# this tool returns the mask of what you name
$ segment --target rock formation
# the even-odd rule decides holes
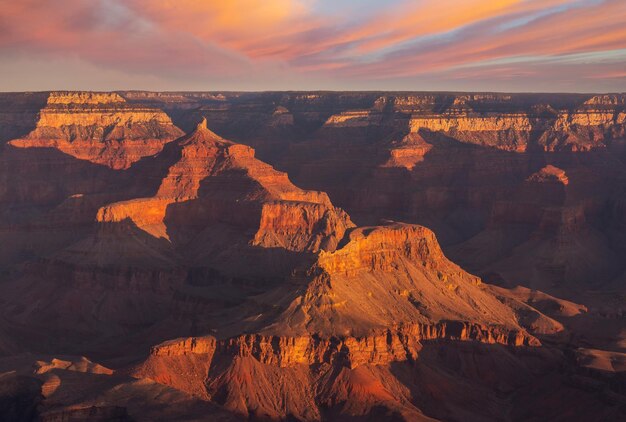
[[[196,230],[199,225],[215,222],[226,222],[239,226],[258,228],[251,244],[264,247],[279,247],[296,251],[333,249],[352,223],[343,211],[333,207],[325,193],[302,190],[291,184],[286,174],[276,171],[270,166],[256,159],[252,148],[224,140],[208,129],[205,118],[192,134],[177,141],[180,148],[180,160],[170,167],[155,196],[151,198],[131,200],[106,206],[98,211],[97,220],[101,222],[119,222],[128,219],[138,227],[157,237],[169,238],[165,224],[168,207],[174,204],[192,203],[185,212],[192,212],[191,216],[172,213],[172,225],[180,228],[190,224],[189,230]]]
[[[46,106],[41,109],[35,129],[24,138],[12,140],[9,144],[21,148],[41,147],[54,148],[77,158],[104,165],[114,169],[126,169],[143,157],[156,154],[163,148],[164,144],[182,135],[181,131],[173,125],[169,117],[158,109],[132,106],[116,93],[89,93],[51,92],[48,98]]]
[[[91,419],[96,420],[434,420],[623,419],[624,371],[623,253],[626,249],[624,95],[334,92],[244,93],[157,93],[137,92],[0,94],[0,345],[0,414],[47,421]]]
[[[262,331],[277,332],[349,334],[360,333],[397,325],[436,325],[442,321],[462,321],[484,327],[497,326],[520,330],[513,312],[496,299],[482,286],[479,278],[468,274],[445,258],[432,232],[424,227],[398,224],[378,227],[360,228],[350,231],[343,246],[334,252],[321,252],[315,264],[307,273],[311,278],[303,292],[288,304],[277,322]],[[458,337],[471,335],[463,334]]]

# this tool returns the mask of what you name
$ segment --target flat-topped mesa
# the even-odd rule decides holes
[[[445,258],[433,232],[425,227],[398,223],[393,225],[377,227],[362,227],[352,230],[347,237],[347,243],[338,250],[332,253],[322,252],[318,260],[318,265],[330,275],[339,274],[354,275],[361,270],[372,271],[380,270],[386,272],[396,270],[399,259],[405,258],[417,263],[429,269],[437,269]]]
[[[324,127],[339,127],[348,128],[365,127],[381,124],[382,115],[380,112],[371,110],[350,110],[329,117],[324,124]]]
[[[141,158],[159,153],[165,144],[181,136],[183,132],[174,125],[169,117],[162,110],[128,103],[120,96],[114,93],[68,92],[53,92],[49,94],[46,106],[41,109],[35,129],[22,138],[9,141],[12,146],[23,148],[55,148],[74,157],[110,167],[114,169],[126,169]]]
[[[433,149],[433,145],[426,142],[422,136],[415,131],[404,136],[401,140],[392,142],[389,148],[389,159],[381,167],[402,167],[411,170],[419,163],[424,161],[424,156]]]
[[[391,326],[416,324],[431,325],[443,321],[467,321],[486,326],[502,326],[508,329],[522,331],[512,310],[503,304],[482,286],[480,279],[464,271],[445,257],[432,231],[422,226],[396,223],[385,226],[359,228],[351,230],[334,252],[321,251],[316,261],[306,273],[294,275],[294,284],[307,284],[296,297],[272,298],[274,304],[285,309],[277,318],[260,322],[260,332],[276,335],[302,335],[306,333],[318,333],[322,335],[363,335],[369,331]]]
[[[298,251],[333,250],[347,228],[354,227],[348,215],[340,209],[333,206],[326,194],[322,192],[302,190],[292,184],[286,174],[255,158],[255,151],[251,147],[234,143],[222,138],[208,129],[206,119],[202,119],[193,132],[176,142],[181,156],[169,169],[154,197],[137,199],[111,204],[99,210],[97,220],[101,222],[118,222],[128,218],[140,228],[157,237],[168,238],[166,224],[172,224],[181,227],[194,225],[194,231],[216,222],[227,223],[250,230],[256,229],[256,234],[250,241],[252,245],[263,247],[278,247]],[[189,206],[178,207],[178,212],[168,212],[171,206],[184,203]]]
[[[93,105],[116,104],[114,103],[121,104],[126,102],[119,94],[108,92],[88,92],[59,91],[55,92],[51,92],[48,98],[48,105],[89,104]]]

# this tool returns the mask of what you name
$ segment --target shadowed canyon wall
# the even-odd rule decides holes
[[[626,268],[626,99],[625,95],[366,92],[164,93],[133,91],[112,93],[68,92],[0,94],[0,412],[45,420],[155,420],[439,420],[622,420],[626,401],[623,297]]]

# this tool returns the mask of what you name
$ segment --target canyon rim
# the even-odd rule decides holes
[[[0,421],[569,421],[626,421],[626,93],[626,2],[615,0],[408,1],[248,0],[10,1],[0,0],[0,301]]]

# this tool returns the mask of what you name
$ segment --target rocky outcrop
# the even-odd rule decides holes
[[[353,225],[346,213],[342,209],[330,208],[326,204],[285,201],[278,201],[270,203],[263,204],[259,228],[252,242],[253,245],[269,248],[278,247],[288,250],[305,251],[334,250],[346,231]]]
[[[369,418],[373,420],[474,420],[529,419],[528,407],[545,410],[547,402],[593,410],[605,420],[617,420],[620,413],[595,397],[603,383],[594,378],[593,394],[566,383],[574,366],[590,371],[623,370],[618,351],[620,347],[624,233],[623,162],[624,96],[437,93],[284,93],[131,93],[54,93],[31,97],[41,105],[26,107],[26,94],[0,94],[0,120],[14,129],[0,128],[0,139],[13,132],[16,140],[0,149],[0,250],[0,374],[18,367],[42,382],[42,419],[95,418],[195,419],[202,418],[332,420]],[[594,309],[531,289],[505,287],[517,284],[560,289],[564,293],[588,292],[615,301]],[[190,133],[179,138],[162,109]],[[23,116],[6,113],[6,103],[14,100]],[[336,204],[345,205],[360,228]],[[71,355],[102,359],[103,365]],[[47,353],[29,358],[24,351]]]
[[[149,357],[131,371],[132,376],[151,379],[208,400],[213,400],[240,414],[260,418],[263,413],[274,418],[294,414],[305,420],[319,420],[323,414],[337,407],[339,403],[332,399],[342,393],[342,402],[353,401],[364,414],[370,414],[372,407],[398,409],[412,420],[425,418],[405,397],[401,388],[397,391],[392,386],[397,383],[389,368],[398,367],[409,369],[419,361],[422,348],[430,342],[448,342],[450,348],[455,341],[516,346],[539,345],[534,338],[499,327],[482,327],[469,323],[443,322],[434,326],[415,326],[385,330],[362,337],[334,337],[326,338],[318,336],[290,337],[247,335],[221,340],[208,336],[172,340],[153,347]],[[340,391],[314,394],[328,389]]]
[[[256,234],[250,241],[252,245],[263,247],[280,247],[288,250],[303,251],[316,251],[322,249],[334,249],[346,230],[353,225],[346,213],[333,206],[325,193],[301,190],[290,182],[287,175],[256,159],[252,148],[225,140],[208,129],[205,118],[191,134],[178,141],[180,159],[170,167],[155,196],[111,204],[100,209],[96,218],[101,222],[118,222],[129,219],[138,227],[155,236],[170,239],[167,225],[184,227],[192,225],[196,231],[198,226],[207,225],[221,221],[247,228],[256,228]],[[194,216],[173,213],[169,210],[177,204],[190,206],[185,212]]]
[[[316,260],[308,269],[295,271],[290,282],[297,291],[293,294],[271,294],[255,299],[263,304],[266,300],[279,309],[284,309],[279,315],[265,314],[258,315],[252,329],[265,334],[299,336],[317,334],[324,336],[364,336],[370,331],[398,325],[436,325],[442,321],[466,321],[485,326],[504,326],[511,330],[524,331],[518,324],[516,314],[486,290],[479,278],[464,271],[445,257],[432,231],[420,226],[400,224],[390,224],[385,226],[358,228],[350,230],[335,251],[321,251]]]
[[[151,357],[225,354],[231,356],[252,357],[264,364],[285,367],[301,364],[311,365],[322,364],[336,364],[353,368],[362,365],[384,365],[395,361],[416,360],[423,341],[445,340],[458,341],[475,341],[488,344],[500,344],[512,346],[540,346],[538,340],[522,331],[512,330],[497,326],[487,327],[468,322],[452,321],[445,321],[432,325],[414,325],[375,332],[363,337],[333,337],[325,338],[317,335],[296,337],[269,336],[258,334],[245,335],[223,340],[218,340],[211,336],[186,338],[171,340],[153,347],[150,353]]]
[[[274,310],[286,307],[286,311],[262,313],[253,317],[247,333],[222,337],[208,336],[174,339],[153,347],[147,360],[132,370],[133,376],[152,379],[206,399],[214,400],[237,413],[259,417],[263,414],[284,417],[288,413],[307,419],[320,419],[319,413],[338,406],[323,395],[315,396],[312,391],[349,388],[345,400],[357,400],[367,413],[376,405],[409,413],[413,419],[419,414],[414,407],[401,399],[397,390],[392,395],[386,391],[396,378],[386,374],[390,367],[418,363],[424,345],[433,342],[465,342],[516,347],[541,345],[539,341],[518,325],[515,313],[487,291],[477,277],[469,275],[445,258],[432,231],[420,226],[389,224],[385,226],[350,229],[334,251],[321,251],[308,271],[296,270],[288,282],[263,295],[256,296],[253,301],[261,310],[266,299]],[[355,379],[362,371],[380,373],[380,378],[373,376],[371,382],[382,387],[366,392],[358,392],[364,385]],[[299,388],[296,381],[305,379],[312,390]],[[289,391],[287,402],[281,401],[283,391]],[[264,385],[262,394],[257,385]],[[253,378],[254,385],[246,381]]]
[[[525,151],[533,128],[529,117],[524,114],[513,114],[503,115],[499,113],[483,114],[453,113],[448,115],[444,114],[440,116],[424,116],[418,115],[412,116],[409,125],[411,131],[419,132],[421,130],[444,133],[448,136],[461,142],[497,148],[509,151]]]
[[[108,166],[114,169],[126,169],[143,157],[153,155],[161,151],[165,144],[183,134],[171,121],[165,113],[158,109],[129,105],[119,94],[109,93],[71,92],[51,92],[48,97],[46,106],[41,109],[35,129],[23,138],[12,140],[11,145],[20,148],[54,148],[77,158]]]
[[[379,227],[369,227],[355,229],[350,232],[343,247],[333,253],[321,253],[317,264],[330,275],[338,274],[349,276],[354,276],[360,271],[377,271],[388,272],[396,270],[398,261],[405,259],[418,263],[429,270],[437,270],[443,267],[447,263],[432,231],[422,226],[397,224]]]
[[[423,137],[416,132],[413,132],[406,135],[399,141],[393,141],[389,150],[390,157],[381,167],[400,167],[405,168],[410,171],[419,163],[424,161],[424,157],[434,146],[425,141]]]

